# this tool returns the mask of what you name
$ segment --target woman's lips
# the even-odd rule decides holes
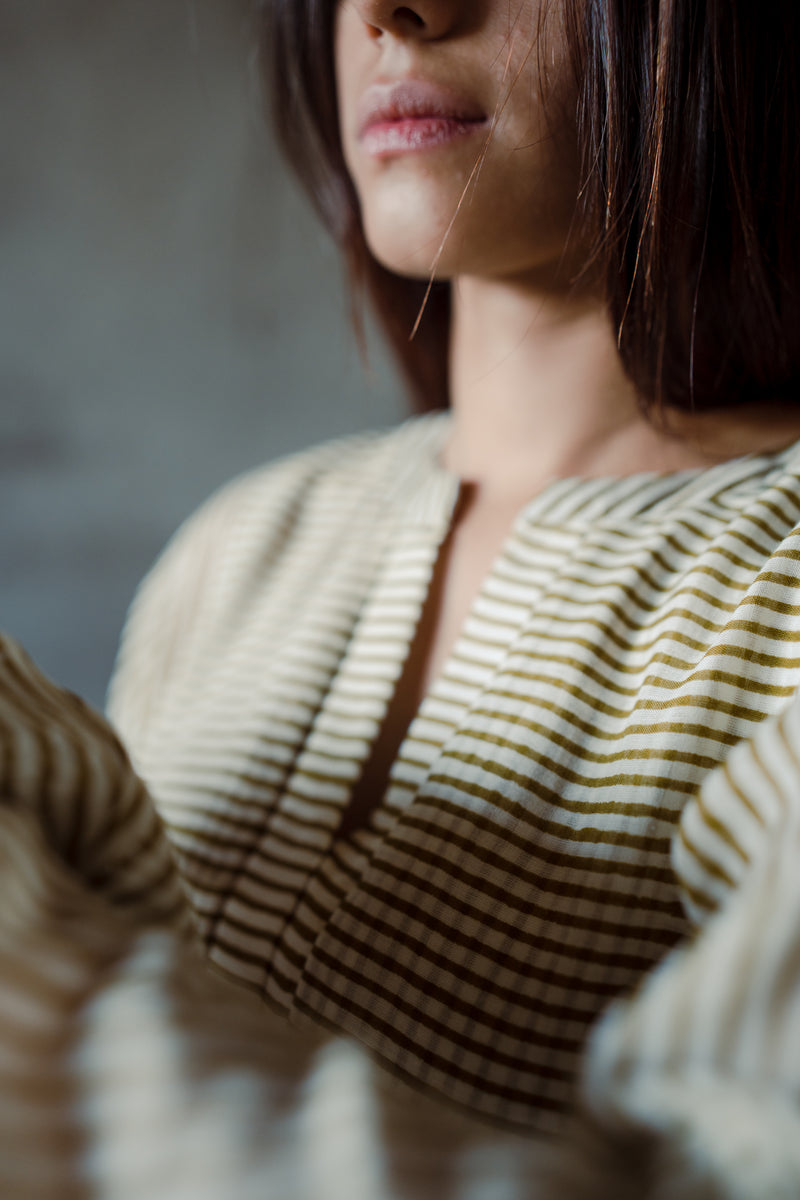
[[[473,132],[487,121],[485,114],[474,102],[457,95],[443,86],[426,81],[407,80],[391,84],[376,84],[367,89],[360,102],[358,112],[358,139],[363,150],[372,157],[381,157],[418,151],[442,145]]]
[[[473,132],[479,122],[432,116],[422,117],[408,117],[377,122],[368,126],[361,137],[361,144],[366,153],[374,157],[378,157],[415,151],[444,144],[466,134]]]

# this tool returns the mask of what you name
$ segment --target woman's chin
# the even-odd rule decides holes
[[[397,224],[379,227],[366,225],[365,232],[367,243],[374,257],[386,268],[398,276],[428,280],[433,274],[437,280],[447,280],[463,274],[494,275],[492,247],[485,244],[485,237],[476,236],[476,231],[462,228],[460,222],[449,220],[438,223],[428,223],[427,229],[423,222],[401,229]]]
[[[396,275],[414,279],[428,279],[434,269],[438,278],[441,274],[436,262],[437,254],[443,238],[422,238],[418,240],[393,236],[383,238],[370,235],[367,230],[367,243],[374,258],[385,268]]]
[[[361,202],[365,237],[375,258],[394,273],[407,277],[427,278],[435,268],[437,277],[448,276],[458,270],[461,257],[469,258],[486,238],[486,231],[474,217],[472,206],[464,207],[460,187],[439,187],[437,178],[410,179],[397,173],[392,180],[382,180],[372,189],[362,188]]]

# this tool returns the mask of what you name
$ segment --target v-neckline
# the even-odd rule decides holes
[[[348,761],[336,760],[341,786],[329,789],[316,826],[328,829],[323,857],[337,840],[348,840],[358,833],[383,832],[409,802],[430,772],[431,762],[416,778],[416,789],[398,802],[398,773],[418,730],[442,697],[451,669],[478,606],[522,527],[532,523],[560,527],[631,520],[671,501],[680,493],[696,500],[733,472],[733,483],[744,482],[755,472],[763,472],[763,459],[772,459],[778,468],[799,444],[768,455],[749,455],[711,467],[669,472],[642,472],[624,476],[553,479],[518,510],[471,603],[449,654],[407,723],[388,768],[379,781],[380,793],[363,820],[348,828],[342,824],[390,710],[429,595],[430,583],[450,528],[463,481],[441,464],[441,453],[450,429],[451,413],[424,418],[428,428],[417,458],[395,477],[391,490],[397,502],[397,524],[380,560],[347,649],[295,765],[296,771],[308,773],[308,758],[325,760],[326,722],[347,723],[352,694],[351,687],[368,659],[370,645],[384,654],[384,671],[379,682],[380,703],[367,720],[371,732],[354,734]],[[413,596],[404,595],[405,611],[385,646],[374,626],[376,612],[392,604],[391,592],[406,569],[407,585],[413,575]],[[488,685],[500,664],[494,664],[478,690]],[[447,733],[440,738],[432,762],[444,749]],[[515,638],[512,631],[504,655]]]

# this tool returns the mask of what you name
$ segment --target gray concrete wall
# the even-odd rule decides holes
[[[136,583],[172,530],[216,485],[244,468],[331,435],[395,421],[404,403],[379,356],[373,380],[365,378],[346,322],[338,261],[277,159],[261,116],[246,1],[219,0],[0,0],[0,627],[18,637],[54,677],[98,703],[102,698],[124,612]]]

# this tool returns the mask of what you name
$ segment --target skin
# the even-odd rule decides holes
[[[452,431],[443,462],[463,480],[460,499],[405,670],[354,801],[349,823],[357,824],[384,789],[388,770],[420,701],[442,669],[475,596],[520,509],[553,478],[603,476],[704,467],[741,454],[780,448],[800,437],[799,416],[763,405],[715,414],[674,416],[658,427],[643,418],[634,389],[623,373],[608,315],[590,280],[579,289],[573,282],[585,252],[574,232],[573,218],[580,184],[573,122],[575,91],[555,1],[542,21],[542,0],[413,0],[402,8],[384,0],[339,0],[335,44],[340,124],[345,158],[359,196],[367,241],[375,257],[397,273],[452,281],[453,313],[450,348]],[[442,146],[380,159],[368,154],[359,138],[358,102],[369,85],[409,78],[431,80],[472,98],[490,118],[488,127]]]
[[[336,43],[340,124],[346,161],[362,202],[367,241],[378,258],[398,273],[427,277],[435,260],[438,276],[518,277],[535,270],[550,278],[555,274],[566,243],[577,186],[577,169],[567,115],[571,86],[553,19],[539,29],[541,0],[426,0],[403,9],[377,0],[339,0]],[[450,145],[376,161],[363,151],[358,138],[358,100],[372,82],[395,82],[408,78],[435,82],[470,100],[488,119],[473,134]],[[542,87],[548,92],[547,116],[543,105]],[[424,25],[413,23],[412,11]]]

